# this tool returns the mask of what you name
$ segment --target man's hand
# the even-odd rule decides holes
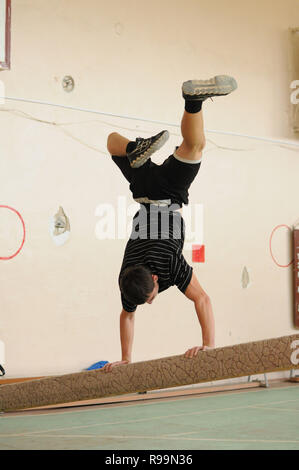
[[[194,347],[186,351],[184,356],[188,358],[191,358],[196,357],[199,351],[204,351],[208,350],[213,349],[213,347],[204,345],[205,346],[198,347]]]
[[[106,364],[103,368],[104,371],[107,372],[111,372],[114,367],[117,366],[130,363],[130,361],[126,360],[124,361],[118,361]]]

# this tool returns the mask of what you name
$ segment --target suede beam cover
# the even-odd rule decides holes
[[[9,384],[0,386],[0,411],[8,411],[93,399],[119,395],[200,383],[265,373],[299,368],[299,334],[225,347],[206,351],[200,351],[196,357],[192,359],[186,358],[182,355],[128,364],[116,367],[109,373],[99,370],[87,371],[57,376],[52,376],[25,382]]]

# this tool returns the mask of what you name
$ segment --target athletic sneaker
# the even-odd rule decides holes
[[[224,75],[220,75],[212,78],[208,80],[191,80],[184,82],[182,88],[183,98],[187,100],[199,100],[203,101],[209,98],[216,96],[222,96],[227,95],[233,91],[237,88],[237,84],[236,80],[232,77]]]
[[[165,143],[169,137],[169,133],[166,129],[156,135],[146,139],[142,138],[137,138],[135,142],[136,146],[131,152],[127,153],[127,156],[130,162],[131,168],[138,168],[144,164],[154,152],[160,149]]]

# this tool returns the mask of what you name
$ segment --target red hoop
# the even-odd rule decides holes
[[[8,260],[14,258],[21,250],[24,244],[25,240],[25,233],[26,235],[25,225],[24,221],[20,213],[15,209],[9,206],[4,205],[0,205],[0,208],[5,208],[10,210],[16,213],[21,221],[23,228],[23,239],[21,244],[19,248],[13,255],[6,257],[4,257],[0,256],[0,260]]]
[[[270,253],[272,258],[276,265],[277,265],[284,268],[288,267],[293,263],[294,259],[290,260],[292,261],[286,265],[279,264],[275,259],[272,250],[272,239],[275,232],[278,228],[284,227],[291,231],[293,230],[288,226],[284,224],[282,224],[277,226],[273,229],[273,230],[270,237],[270,244],[269,242],[270,248]]]

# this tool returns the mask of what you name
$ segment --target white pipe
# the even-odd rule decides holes
[[[160,121],[143,118],[132,116],[120,115],[101,111],[84,108],[65,105],[37,100],[21,98],[14,97],[0,96],[0,99],[7,100],[23,102],[38,104],[57,107],[76,111],[85,112],[107,116],[140,121],[147,122],[160,125],[174,127],[181,127],[177,124]],[[239,133],[209,129],[204,129],[208,133],[227,135],[241,137],[272,143],[291,146],[299,148],[299,143],[293,141],[287,140],[274,139],[265,137],[255,136]]]

